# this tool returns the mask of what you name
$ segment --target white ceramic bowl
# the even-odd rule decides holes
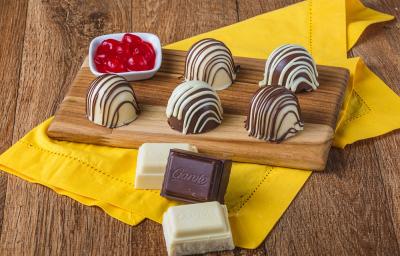
[[[152,44],[156,54],[156,58],[154,68],[150,70],[142,71],[131,71],[127,72],[115,73],[116,74],[125,77],[129,81],[141,80],[148,79],[155,75],[155,74],[159,69],[161,65],[162,59],[162,51],[161,44],[159,39],[156,35],[149,33],[129,33],[138,36],[143,40],[148,42]],[[91,71],[95,76],[99,76],[105,74],[98,71],[97,70],[94,62],[94,58],[96,50],[99,44],[103,41],[107,39],[113,39],[121,41],[122,38],[125,33],[116,33],[114,34],[109,34],[100,36],[93,39],[90,44],[89,51],[89,66]]]

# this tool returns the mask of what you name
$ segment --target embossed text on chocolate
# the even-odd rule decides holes
[[[179,169],[174,170],[172,174],[172,178],[175,179],[187,182],[189,182],[193,183],[197,185],[204,185],[208,183],[208,177],[204,175],[200,175],[191,173],[188,171],[182,168],[177,168]]]

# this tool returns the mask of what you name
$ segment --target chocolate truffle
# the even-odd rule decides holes
[[[295,135],[298,131],[303,130],[304,125],[301,116],[298,100],[294,93],[284,87],[276,86],[267,86],[259,89],[254,95],[250,103],[249,111],[245,125],[249,135],[258,139],[275,142],[280,142]]]
[[[188,52],[186,59],[184,76],[186,81],[195,80],[203,81],[207,83],[216,90],[221,90],[230,86],[236,78],[236,67],[235,67],[231,52],[223,42],[213,39],[203,39],[193,45]]]
[[[258,83],[260,86],[275,85],[283,86],[293,92],[309,91],[316,90],[319,85],[317,80],[318,74],[315,62],[309,52],[304,47],[292,44],[287,44],[279,47],[273,51],[266,61],[264,79]]]
[[[207,132],[217,127],[222,121],[223,111],[220,100],[217,94],[207,83],[200,81],[188,81],[177,86],[170,97],[167,106],[166,113],[170,127],[175,130],[182,132],[184,134],[194,134]]]
[[[114,128],[129,124],[136,119],[140,111],[134,92],[129,83],[126,79],[120,76],[112,74],[107,74],[98,77],[92,81],[87,94],[86,103],[86,113],[89,120],[97,124],[110,128]]]

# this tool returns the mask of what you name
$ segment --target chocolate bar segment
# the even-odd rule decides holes
[[[231,166],[232,164],[231,160],[224,160],[215,158],[202,154],[176,149],[172,149],[169,155],[168,162],[161,192],[161,196],[171,199],[192,203],[199,202],[218,201],[222,204],[224,201],[224,197],[229,180]]]
[[[169,256],[188,255],[204,253],[214,251],[232,250],[235,247],[233,242],[231,230],[228,218],[228,214],[226,206],[215,201],[211,202],[183,205],[170,207],[164,215],[162,225],[168,253]]]

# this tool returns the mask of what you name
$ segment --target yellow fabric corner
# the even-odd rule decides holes
[[[343,112],[337,127],[334,140],[333,145],[341,148],[356,141],[381,135],[400,128],[400,98],[380,79],[365,65],[361,59],[357,58],[353,58],[348,61],[348,67],[353,75],[351,82],[352,89],[346,105],[347,111]]]
[[[354,46],[364,30],[370,25],[377,22],[381,22],[388,21],[394,19],[393,16],[378,12],[369,8],[367,8],[358,0],[346,0],[346,9],[347,19],[346,21],[348,34],[347,37],[347,49],[350,50]]]
[[[324,64],[345,67],[351,71],[351,79],[337,128],[334,143],[337,147],[341,147],[358,140],[376,136],[400,128],[400,99],[357,58],[347,59],[346,51],[353,46],[365,28],[370,24],[391,19],[392,17],[366,8],[356,0],[309,0],[274,11],[166,46],[171,49],[187,49],[197,40],[207,37],[213,37],[224,41],[231,49],[234,55],[259,58],[266,58],[275,47],[284,43],[296,43],[305,46],[312,52],[319,64]],[[163,212],[174,203],[159,196],[159,191],[151,190],[137,190],[133,189],[137,150],[115,148],[51,140],[45,133],[51,118],[30,132],[23,138],[0,156],[0,169],[33,183],[38,183],[53,189],[56,193],[70,197],[86,205],[99,207],[112,217],[131,225],[136,225],[145,218],[161,222]],[[282,215],[308,178],[312,172],[253,164],[234,163],[225,199],[229,212],[229,217],[236,247],[255,248],[261,243]]]

